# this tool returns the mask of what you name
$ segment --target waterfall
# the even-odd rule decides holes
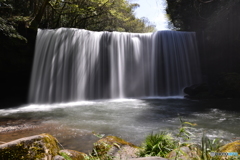
[[[161,31],[146,34],[118,32],[96,32],[80,29],[64,28],[53,30],[45,30],[39,29],[36,40],[35,53],[32,72],[29,95],[29,103],[52,103],[98,99],[127,98],[155,96],[176,96],[183,95],[182,89],[187,86],[200,81],[200,68],[195,33],[191,32]]]

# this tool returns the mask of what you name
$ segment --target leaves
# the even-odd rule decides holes
[[[97,132],[92,132],[93,135],[101,139],[102,138],[106,135],[105,134],[95,133]]]
[[[16,1],[11,0],[7,1],[0,1],[3,5],[12,6],[12,11],[6,11],[2,15],[10,16],[15,16],[30,17],[35,20],[30,26],[33,26],[41,28],[55,28],[64,27],[79,28],[98,31],[102,30],[109,31],[141,32],[150,32],[155,31],[155,26],[151,24],[151,22],[136,18],[134,14],[134,9],[140,6],[136,3],[131,4],[126,0],[69,0],[65,1],[61,0],[20,0]]]
[[[16,39],[22,41],[26,43],[27,42],[26,38],[20,35],[13,26],[14,24],[15,23],[11,24],[10,24],[5,20],[0,17],[0,34],[2,34],[7,37],[10,38]]]

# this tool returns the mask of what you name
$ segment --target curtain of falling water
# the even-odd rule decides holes
[[[34,62],[32,72],[29,96],[30,103],[47,103],[64,102],[97,99],[126,98],[156,96],[178,96],[183,94],[182,89],[187,86],[201,81],[200,72],[200,67],[196,42],[195,37],[195,33],[191,32],[161,31],[153,33],[142,34],[118,32],[96,32],[79,29],[63,28],[55,30],[43,30],[39,29],[36,42]]]

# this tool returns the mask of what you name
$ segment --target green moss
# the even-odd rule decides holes
[[[94,144],[94,149],[96,153],[94,153],[100,156],[107,154],[108,151],[114,146],[118,148],[119,148],[124,145],[128,145],[132,147],[137,148],[136,146],[131,143],[127,142],[124,140],[118,137],[112,136],[108,136],[104,138],[99,140],[98,142]]]
[[[58,154],[59,148],[57,141],[54,137],[48,134],[41,134],[42,138],[40,137],[33,140],[35,142],[28,141],[20,142],[16,145],[11,145],[7,147],[3,148],[0,148],[0,159],[7,160],[30,160],[34,160],[41,159],[48,155],[54,156]],[[46,145],[46,147],[43,146]],[[49,150],[44,150],[47,149]]]
[[[59,154],[67,160],[85,160],[85,157],[88,157],[88,155],[84,153],[78,151],[66,149],[64,150],[59,151]]]
[[[113,149],[114,151],[114,148],[118,150],[119,150],[124,146],[129,146],[135,148],[140,148],[118,137],[112,136],[107,136],[107,137],[100,139],[98,142],[94,143],[94,147],[92,155],[89,157],[85,157],[85,159],[95,159],[108,160],[113,159],[112,150]]]
[[[25,144],[21,142],[15,146],[7,147],[3,149],[0,149],[0,158],[5,160],[12,159],[16,159],[23,160],[27,159],[31,160],[36,159],[40,159],[44,157],[44,149],[39,147],[39,144],[34,143],[32,144]]]
[[[59,151],[60,150],[57,139],[49,134],[43,133],[45,134],[41,134],[44,138],[45,145],[46,145],[49,150],[48,149],[48,154],[50,154],[54,156],[57,155],[57,154]]]
[[[238,152],[239,156],[240,154],[240,140],[236,141],[235,141],[231,143],[229,143],[223,146],[219,149],[219,152]]]
[[[119,145],[127,145],[135,148],[139,148],[133,144],[126,141],[118,137],[114,136],[107,136],[107,137],[100,140],[99,142],[104,142],[110,145],[114,145],[118,144]]]
[[[60,149],[59,154],[66,159],[77,160],[85,160],[85,157],[87,157],[87,154],[77,151],[73,150],[65,149],[66,150],[61,150]]]
[[[72,160],[71,157],[66,154],[67,153],[62,152],[59,154],[67,160]]]

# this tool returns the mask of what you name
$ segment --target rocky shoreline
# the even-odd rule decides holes
[[[60,143],[65,147],[74,150],[82,150],[82,151],[87,153],[91,151],[93,146],[93,143],[99,139],[91,133],[93,132],[91,132],[82,130],[78,130],[64,126],[61,126],[57,125],[53,122],[44,122],[40,120],[24,120],[4,119],[6,120],[1,120],[0,125],[0,144],[1,144],[15,140],[20,138],[27,137],[44,133],[48,133],[52,135],[57,138]]]
[[[67,157],[71,158],[71,160],[86,160],[90,157],[85,153],[73,150],[66,149],[61,145],[57,139],[49,134],[42,134],[21,138],[7,143],[3,142],[0,146],[0,159],[43,159],[50,160],[48,159],[55,160],[67,160]],[[114,159],[126,159],[137,158],[138,147],[134,145],[119,138],[112,136],[108,136],[108,137],[101,139],[94,144],[92,151],[96,151],[95,156],[100,156],[104,158],[106,156],[117,157]]]
[[[99,139],[99,137],[95,135],[91,132],[87,131],[78,130],[61,125],[60,126],[55,123],[51,121],[34,119],[25,119],[9,118],[1,119],[0,126],[0,152],[1,150],[1,146],[5,146],[13,141],[18,140],[22,138],[32,137],[33,135],[37,136],[46,135],[42,133],[48,133],[46,137],[49,137],[48,134],[53,137],[57,139],[57,141],[60,146],[61,150],[59,150],[55,156],[50,155],[50,159],[57,160],[63,160],[60,153],[67,154],[67,155],[78,154],[79,151],[85,155],[91,153],[95,150],[98,150],[96,144],[103,143],[104,145],[111,146],[107,152],[105,152],[106,148],[102,147],[97,151],[100,152],[104,151],[104,156],[105,155],[112,157],[116,157],[112,160],[128,159],[135,160],[133,159],[144,160],[167,160],[160,157],[154,157],[142,158],[138,157],[137,153],[140,148],[130,143],[113,136],[106,136],[105,138]],[[240,140],[238,140],[234,146],[230,142],[226,150],[226,146],[222,151],[227,152],[236,152],[240,153]],[[198,154],[193,154],[190,148],[185,146],[179,149],[185,151],[187,156],[186,160],[190,160],[188,155],[193,155],[199,159],[200,155]],[[176,153],[171,153],[172,157],[176,156]],[[85,160],[90,160],[88,159],[82,159]],[[96,154],[99,155],[99,153]]]
[[[100,139],[93,144],[92,152],[88,154],[80,151],[72,150],[63,148],[63,147],[56,138],[49,134],[44,133],[37,135],[22,138],[6,143],[0,145],[0,159],[20,159],[37,160],[35,159],[44,160],[167,160],[176,159],[189,160],[196,159],[201,160],[201,150],[197,146],[191,145],[180,146],[174,150],[171,151],[167,156],[168,159],[160,157],[139,157],[139,152],[143,149],[139,147],[120,138],[113,136],[108,136]],[[231,152],[236,154],[236,158],[240,156],[240,140],[227,144],[219,148],[218,153],[227,153]],[[221,157],[225,159],[231,158],[228,156]],[[207,157],[211,155],[206,154]]]
[[[107,136],[103,138],[100,138],[92,133],[86,132],[78,132],[78,135],[75,135],[76,131],[73,132],[70,128],[65,128],[62,126],[57,126],[53,123],[44,123],[38,120],[20,120],[6,119],[0,123],[0,159],[6,159],[13,158],[12,156],[21,156],[21,158],[15,157],[13,159],[25,159],[68,160],[66,156],[73,160],[102,160],[106,159],[117,160],[164,160],[173,159],[178,153],[174,150],[168,154],[168,159],[160,157],[139,157],[139,152],[141,148],[120,138],[113,136]],[[192,147],[188,146],[183,146],[178,149],[185,154],[179,156],[181,159],[186,160],[196,159],[201,160],[201,149],[196,152],[196,148],[192,149]],[[227,144],[220,148],[219,152],[236,152],[240,153],[240,140]],[[84,146],[83,148],[79,147],[71,148],[72,142],[68,144],[63,141],[64,138],[66,138],[66,135],[75,136],[73,139]],[[46,134],[49,130],[51,127],[51,134]],[[64,132],[64,136],[60,133]]]

